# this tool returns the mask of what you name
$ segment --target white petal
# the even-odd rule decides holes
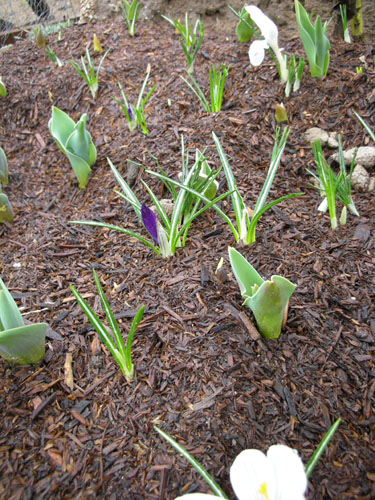
[[[271,48],[273,49],[278,46],[278,30],[276,24],[268,17],[257,7],[253,5],[244,7],[249,14],[252,20],[256,23],[265,39],[266,39]]]
[[[304,500],[305,498],[304,493],[307,486],[307,479],[303,463],[296,450],[284,445],[275,445],[270,447],[267,453],[267,458],[274,471],[276,477],[277,491],[275,498],[279,500]]]
[[[213,498],[221,498],[212,495],[200,493],[193,493],[191,494],[187,494],[176,498],[175,500],[213,500]]]
[[[250,46],[249,51],[249,55],[250,63],[254,66],[259,66],[263,61],[265,53],[265,49],[269,47],[266,40],[255,40]]]
[[[272,464],[262,452],[258,450],[252,449],[242,451],[236,458],[230,470],[230,476],[232,487],[236,495],[239,500],[264,500],[265,496],[261,494],[262,488],[266,488],[269,500],[275,499],[276,487]]]

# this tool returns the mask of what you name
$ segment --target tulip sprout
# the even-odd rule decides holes
[[[322,26],[320,16],[316,16],[315,25],[313,25],[307,12],[298,0],[295,0],[295,10],[297,23],[301,39],[309,62],[310,72],[312,77],[321,77],[327,75],[329,65],[330,53],[329,54],[330,44],[326,34],[327,28],[329,23],[327,22]]]
[[[87,67],[86,65],[85,58],[81,55],[81,63],[78,63],[72,60],[70,62],[73,67],[81,76],[85,80],[89,87],[94,100],[96,97],[99,86],[99,73],[102,65],[104,61],[110,50],[109,48],[104,54],[101,59],[96,72],[95,71],[94,63],[92,62],[89,51],[88,46],[86,48],[86,55]]]
[[[74,287],[73,285],[70,285],[71,290],[77,301],[101,339],[114,357],[127,381],[129,384],[134,378],[134,366],[132,362],[131,352],[134,336],[137,328],[143,317],[145,307],[143,306],[139,309],[133,319],[129,332],[126,345],[125,344],[114,315],[106,298],[95,270],[93,269],[94,278],[103,308],[104,310],[114,338],[110,335],[105,327],[93,310]]]
[[[144,134],[148,136],[148,130],[146,124],[145,113],[144,108],[156,88],[156,84],[153,86],[144,99],[143,100],[143,96],[150,74],[150,70],[148,70],[139,94],[137,102],[135,109],[129,103],[124,92],[120,82],[117,83],[120,89],[123,101],[123,103],[119,100],[113,98],[119,105],[123,111],[127,120],[129,129],[131,131],[135,131],[139,123]]]
[[[12,296],[0,277],[0,354],[6,361],[15,363],[21,365],[35,364],[44,358],[45,350],[45,338],[47,327],[46,323],[29,324],[25,325],[24,321],[18,308]]]
[[[254,314],[260,334],[267,338],[279,338],[282,326],[285,323],[289,300],[296,287],[296,286],[284,277],[273,275],[269,281],[264,281],[254,268],[236,249],[229,247],[228,250],[231,266],[235,277],[239,285],[242,297],[245,299],[244,305],[248,306]]]
[[[171,24],[180,35],[180,42],[186,57],[188,64],[187,72],[189,74],[193,73],[194,69],[194,62],[198,51],[203,41],[204,37],[204,23],[198,19],[194,25],[189,25],[188,18],[188,14],[186,11],[185,16],[185,26],[178,19],[172,20],[162,15],[162,16],[167,22]],[[199,27],[199,36],[197,33]]]
[[[64,112],[56,107],[52,107],[52,116],[48,124],[51,135],[61,150],[68,158],[74,171],[79,183],[79,188],[84,189],[88,181],[89,176],[91,172],[91,166],[95,163],[97,156],[96,148],[92,140],[91,135],[86,129],[87,114],[83,114],[77,124]]]
[[[0,146],[0,223],[7,222],[12,222],[14,218],[14,213],[13,208],[6,194],[2,193],[2,189],[1,184],[8,185],[8,164],[6,156],[4,151]]]
[[[119,4],[119,9],[121,10],[121,14],[124,19],[127,23],[130,36],[134,36],[135,32],[135,27],[138,20],[139,14],[142,6],[138,2],[138,0],[132,0],[131,3],[126,0],[122,0]]]
[[[221,71],[217,69],[214,63],[209,71],[210,79],[210,98],[211,104],[209,104],[203,92],[194,77],[190,73],[189,76],[192,84],[187,81],[184,77],[180,76],[182,80],[186,83],[199,100],[206,112],[218,112],[221,110],[223,97],[226,78],[229,72],[230,66],[221,65]]]
[[[256,30],[254,23],[247,11],[245,5],[239,13],[229,5],[228,4],[228,8],[240,19],[236,27],[236,33],[238,41],[242,43],[250,42]]]
[[[290,130],[289,128],[285,128],[279,143],[278,142],[281,129],[277,128],[276,133],[275,144],[273,150],[270,167],[264,184],[253,211],[251,222],[250,219],[248,209],[238,189],[237,184],[225,153],[219,140],[215,133],[212,133],[216,146],[225,174],[230,192],[236,219],[237,229],[231,224],[230,226],[237,242],[240,241],[245,245],[253,244],[256,240],[256,228],[260,218],[269,208],[288,199],[305,194],[303,193],[293,193],[274,200],[266,205],[265,203],[275,177]]]

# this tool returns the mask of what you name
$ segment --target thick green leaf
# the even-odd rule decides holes
[[[258,329],[262,336],[269,338],[277,338],[280,336],[284,313],[290,297],[297,287],[284,277],[278,276],[272,276],[270,281],[264,281],[251,297],[246,298],[244,304],[248,306],[253,312],[256,319]]]
[[[44,358],[45,350],[45,336],[48,324],[44,323],[38,323],[11,329],[0,332],[0,354],[6,361],[22,365],[35,364]]]
[[[8,165],[7,158],[3,149],[0,146],[0,182],[5,185],[8,184]]]
[[[14,213],[13,208],[6,194],[0,192],[0,223],[3,222],[12,222],[14,218]]]
[[[0,319],[2,326],[4,330],[12,329],[24,326],[24,321],[15,301],[0,277]]]
[[[92,143],[92,139],[90,133],[86,129],[86,125],[87,115],[83,114],[80,119],[75,126],[74,129],[68,138],[65,144],[65,149],[73,153],[81,158],[90,166],[96,161],[96,148],[93,157],[90,157],[90,152],[89,148]]]
[[[59,145],[60,149],[65,150],[65,145],[69,137],[73,131],[75,126],[75,122],[64,112],[57,107],[53,106],[52,111],[52,117],[49,122],[48,126],[51,134],[54,139]]]
[[[84,189],[86,186],[91,172],[91,168],[85,160],[71,152],[67,150],[66,154],[74,171],[78,181],[80,189]]]
[[[228,252],[231,265],[234,275],[238,283],[240,290],[242,296],[252,296],[252,288],[255,284],[259,287],[263,284],[264,280],[262,278],[254,268],[242,255],[242,254],[232,247],[228,247]]]

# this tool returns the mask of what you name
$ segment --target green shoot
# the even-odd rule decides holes
[[[266,205],[266,200],[270,190],[280,162],[282,154],[284,150],[290,130],[287,126],[284,130],[279,143],[280,128],[277,128],[275,142],[271,160],[271,164],[264,184],[253,211],[251,222],[250,219],[248,209],[242,197],[239,192],[236,181],[226,155],[218,138],[213,131],[213,138],[223,167],[231,197],[236,220],[237,230],[231,223],[231,228],[235,236],[236,242],[240,241],[245,245],[253,244],[256,240],[256,228],[260,218],[268,209],[275,205],[293,197],[302,195],[304,193],[293,193],[274,200]]]
[[[170,24],[171,24],[180,35],[181,36],[180,41],[181,45],[186,57],[188,64],[187,70],[188,74],[192,74],[194,70],[194,62],[198,51],[203,41],[204,37],[204,23],[198,19],[194,25],[189,25],[188,18],[188,14],[186,11],[185,16],[185,26],[180,21],[176,19],[172,21],[172,20],[162,15],[163,18]],[[199,28],[199,36],[197,32]]]
[[[136,330],[143,317],[145,307],[143,306],[139,309],[133,319],[129,332],[126,345],[125,344],[114,315],[105,296],[97,275],[93,268],[94,278],[103,308],[108,322],[113,334],[113,338],[108,332],[106,328],[90,306],[83,298],[73,285],[69,286],[78,303],[103,342],[112,354],[120,368],[128,383],[132,382],[134,378],[134,366],[131,355],[132,345]]]
[[[342,22],[344,37],[344,41],[347,43],[351,43],[351,39],[348,26],[347,17],[347,6],[340,3],[339,8],[340,6],[340,13]]]
[[[140,125],[142,132],[146,135],[148,135],[148,130],[146,125],[146,121],[144,108],[156,88],[156,83],[148,93],[144,99],[143,96],[150,74],[150,70],[148,70],[140,91],[135,109],[129,103],[120,82],[118,84],[122,96],[123,102],[117,99],[113,98],[119,105],[123,111],[125,115],[128,125],[129,130],[132,131],[136,130],[137,126]]]
[[[119,7],[122,16],[127,24],[130,36],[134,36],[135,32],[135,27],[138,20],[139,14],[142,6],[138,2],[138,0],[132,0],[132,2],[128,2],[127,0],[121,0]]]
[[[95,99],[98,91],[99,85],[99,75],[101,67],[104,61],[110,50],[109,48],[104,54],[101,60],[95,73],[95,67],[93,62],[91,59],[88,47],[87,45],[86,50],[86,55],[87,67],[86,65],[85,58],[81,55],[81,63],[78,63],[72,60],[70,62],[73,67],[81,76],[85,80],[89,87],[92,95],[93,99]]]

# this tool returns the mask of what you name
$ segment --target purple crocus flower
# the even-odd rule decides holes
[[[143,202],[141,208],[141,213],[142,221],[144,225],[156,243],[157,244],[159,244],[158,238],[157,227],[157,218],[153,211],[147,207]]]
[[[133,121],[133,114],[131,106],[129,105],[127,109],[129,116],[130,120]]]

